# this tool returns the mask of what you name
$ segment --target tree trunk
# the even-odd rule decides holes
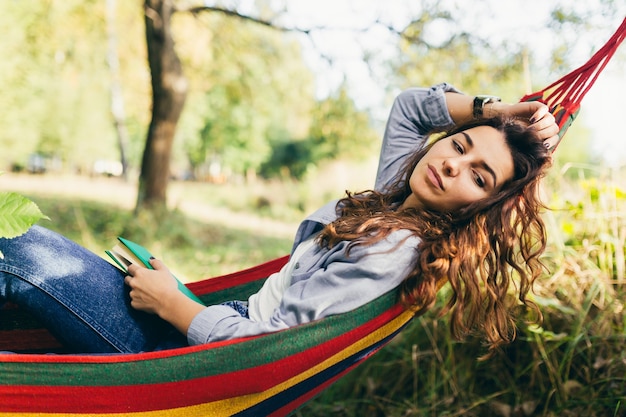
[[[171,0],[144,0],[148,59],[151,74],[152,94],[152,117],[148,132],[142,161],[136,210],[146,209],[153,210],[166,209],[166,194],[170,170],[170,159],[176,127],[184,105],[188,87],[187,81],[182,71],[181,63],[174,49],[174,43],[171,31],[171,18],[173,11],[173,5]]]

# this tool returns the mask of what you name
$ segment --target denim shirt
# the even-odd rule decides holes
[[[350,242],[341,242],[330,249],[315,245],[302,255],[293,273],[290,286],[286,289],[280,304],[268,321],[256,322],[243,317],[230,307],[223,305],[208,306],[193,319],[187,334],[188,342],[192,345],[277,331],[332,315],[353,310],[396,288],[412,270],[416,259],[419,239],[407,230],[398,230],[379,242],[368,246],[358,245],[352,248],[348,257],[345,250]],[[446,106],[444,92],[458,92],[449,84],[440,84],[429,88],[412,88],[401,93],[394,102],[384,135],[375,185],[375,189],[381,190],[393,180],[407,157],[424,146],[428,132],[436,128],[449,127],[453,123]],[[292,251],[304,240],[323,229],[323,227],[337,219],[336,200],[328,203],[306,218],[297,230]]]

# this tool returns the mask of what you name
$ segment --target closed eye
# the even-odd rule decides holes
[[[478,172],[474,171],[474,175],[473,173],[475,183],[481,188],[485,188],[486,184],[485,180],[484,179]]]

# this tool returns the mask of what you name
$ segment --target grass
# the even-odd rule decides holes
[[[623,316],[626,297],[624,269],[624,243],[626,239],[626,197],[620,175],[614,171],[590,172],[589,167],[568,167],[577,170],[576,175],[558,171],[546,181],[547,200],[552,210],[546,213],[549,244],[544,260],[547,268],[536,289],[534,300],[541,308],[545,318],[541,326],[526,325],[524,312],[519,312],[520,326],[517,339],[486,363],[475,360],[485,351],[477,340],[455,341],[450,338],[446,317],[437,317],[435,310],[417,319],[387,347],[300,410],[298,416],[423,416],[504,417],[531,416],[560,417],[626,417],[626,321]],[[445,287],[439,295],[445,297]]]
[[[136,216],[132,213],[104,203],[74,199],[32,196],[43,212],[51,216],[51,221],[39,222],[44,226],[57,231],[104,257],[104,251],[111,248],[119,235],[147,246],[154,255],[164,260],[181,280],[188,282],[232,272],[287,254],[291,248],[291,238],[272,238],[249,231],[203,222],[189,218],[179,211],[172,211],[165,219],[157,221],[148,215]]]

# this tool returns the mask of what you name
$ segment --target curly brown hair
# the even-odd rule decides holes
[[[451,314],[451,333],[459,340],[475,329],[483,330],[490,352],[515,338],[515,322],[506,298],[511,285],[515,286],[517,298],[541,318],[539,309],[526,298],[542,268],[540,257],[546,246],[546,232],[540,213],[544,206],[539,197],[539,183],[551,161],[550,153],[532,129],[517,120],[494,118],[465,124],[445,133],[444,138],[477,126],[490,126],[503,133],[514,162],[514,175],[497,193],[453,212],[438,212],[426,209],[411,208],[403,210],[396,210],[411,193],[408,179],[419,161],[432,147],[432,143],[410,157],[387,189],[380,191],[369,190],[353,194],[348,192],[337,204],[339,218],[324,228],[319,237],[321,246],[331,247],[341,241],[350,241],[349,248],[357,244],[368,245],[383,239],[395,230],[408,229],[421,239],[412,272],[405,278],[400,289],[400,299],[408,307],[416,309],[416,314],[424,311],[434,304],[438,288],[446,281],[451,285],[451,295],[442,312]]]

